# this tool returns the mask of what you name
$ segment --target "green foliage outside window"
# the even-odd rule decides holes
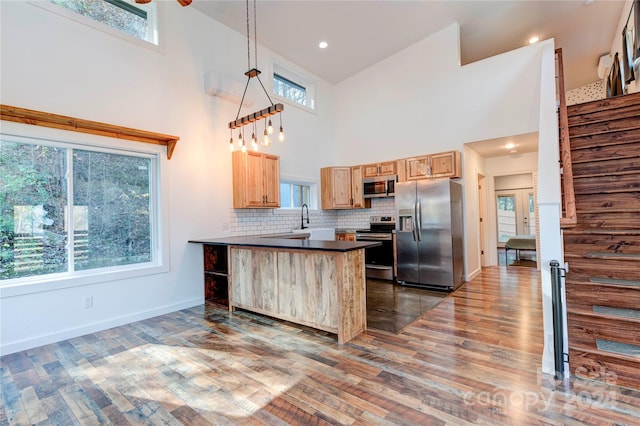
[[[151,158],[70,148],[0,140],[0,279],[7,279],[150,262],[152,258],[151,175]],[[66,176],[72,176],[71,182]]]

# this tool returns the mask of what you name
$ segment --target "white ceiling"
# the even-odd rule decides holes
[[[485,158],[496,157],[519,155],[532,152],[537,152],[538,146],[538,133],[531,133],[527,134],[519,135],[509,137],[479,141],[465,144]]]
[[[461,26],[461,59],[463,64],[469,63],[524,46],[532,35],[538,35],[541,40],[555,38],[556,46],[563,49],[566,85],[568,90],[596,81],[598,59],[604,54],[609,52],[625,1],[610,0],[490,1],[381,1],[257,0],[257,22],[258,42],[299,66],[332,83],[337,83],[355,74],[455,22]],[[244,0],[194,0],[191,6],[246,36],[246,9]],[[319,49],[318,44],[322,39],[330,43],[327,49]],[[250,8],[253,11],[253,0],[249,0]]]

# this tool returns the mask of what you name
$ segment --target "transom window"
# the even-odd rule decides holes
[[[312,111],[315,109],[315,86],[311,80],[300,75],[274,62],[273,67],[273,92],[276,96]]]
[[[151,3],[138,5],[132,1],[120,0],[48,0],[49,3],[62,7],[68,10],[91,19],[139,39],[144,40],[157,45],[156,10],[155,5]]]
[[[37,140],[17,141],[3,135],[0,141],[0,255],[0,280],[28,277],[46,277],[52,274],[66,274],[71,276],[80,271],[129,268],[133,265],[148,265],[157,260],[158,211],[157,206],[157,155],[95,148],[65,143]]]
[[[274,93],[290,100],[298,103],[302,105],[306,105],[306,89],[305,87],[290,80],[278,74],[274,73]]]

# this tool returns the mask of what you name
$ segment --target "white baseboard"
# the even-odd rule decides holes
[[[88,334],[131,323],[147,319],[203,304],[204,298],[200,297],[177,303],[118,317],[53,333],[29,338],[22,340],[7,343],[0,346],[0,355],[5,355],[73,338]]]
[[[468,282],[472,280],[478,276],[482,271],[482,268],[477,268],[477,269],[468,274],[465,275],[465,281]]]

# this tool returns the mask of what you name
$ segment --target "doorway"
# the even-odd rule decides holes
[[[498,247],[503,248],[506,241],[512,237],[522,235],[536,235],[535,205],[533,188],[526,188],[523,189],[496,190],[497,234]]]

